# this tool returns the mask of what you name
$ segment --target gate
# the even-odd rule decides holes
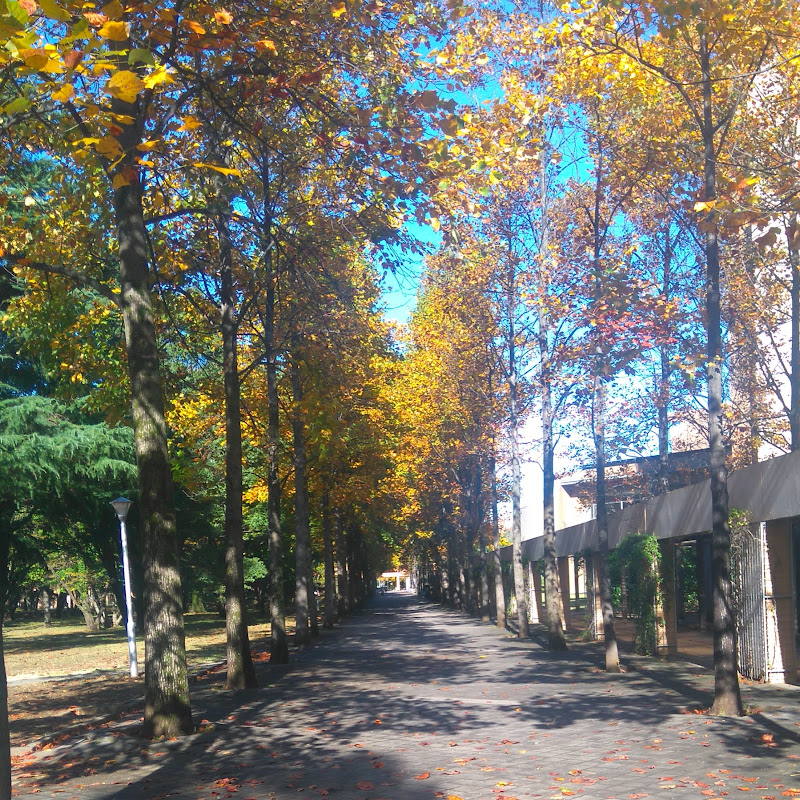
[[[766,640],[767,629],[765,586],[766,526],[761,523],[753,526],[743,526],[737,531],[732,531],[731,563],[732,569],[732,583],[738,643],[739,673],[748,678],[759,681],[768,679],[767,649]]]

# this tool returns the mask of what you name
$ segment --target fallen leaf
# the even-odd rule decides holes
[[[429,771],[425,771],[419,775],[413,776],[418,780],[424,780],[429,778],[430,777],[430,773]]]

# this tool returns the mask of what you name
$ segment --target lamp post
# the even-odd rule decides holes
[[[138,677],[138,670],[132,602],[130,572],[127,537],[126,521],[129,510],[133,503],[125,497],[119,497],[110,503],[114,509],[120,523],[120,531],[122,547],[122,553],[127,619],[126,629],[129,654],[130,676],[134,678]]]

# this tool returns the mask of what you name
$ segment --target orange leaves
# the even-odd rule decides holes
[[[429,771],[425,771],[419,775],[414,776],[416,780],[425,780],[429,778],[430,777],[430,773]]]

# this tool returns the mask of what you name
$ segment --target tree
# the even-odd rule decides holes
[[[740,107],[747,101],[756,77],[774,61],[782,61],[781,45],[791,36],[789,4],[768,2],[724,3],[701,9],[685,0],[671,0],[661,3],[637,2],[606,9],[584,6],[571,10],[561,40],[575,46],[575,52],[589,52],[601,58],[611,57],[637,76],[635,80],[657,79],[674,101],[675,113],[681,115],[677,129],[687,133],[693,166],[702,188],[694,210],[700,215],[697,224],[703,238],[706,275],[707,385],[713,531],[713,576],[715,697],[711,712],[724,715],[742,714],[736,667],[737,657],[735,626],[731,599],[727,481],[723,432],[723,361],[721,326],[720,265],[720,222],[724,207],[719,191],[721,170]],[[583,26],[587,24],[593,33],[587,38]]]
[[[8,557],[12,541],[36,512],[52,519],[64,519],[65,513],[77,508],[79,517],[87,506],[97,510],[97,495],[103,493],[105,502],[120,485],[125,485],[133,478],[132,445],[129,429],[108,427],[102,423],[90,424],[80,419],[79,412],[49,399],[37,396],[17,396],[0,401],[0,469],[5,477],[0,497],[0,575],[8,575]],[[2,614],[0,614],[0,796],[10,797],[10,761],[7,698],[4,663],[2,659]],[[5,609],[7,584],[4,579],[0,599],[0,609]]]

